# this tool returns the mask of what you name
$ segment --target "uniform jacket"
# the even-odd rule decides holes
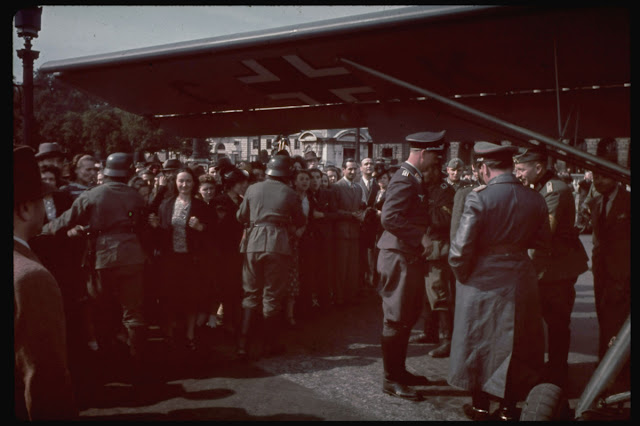
[[[623,186],[618,185],[616,194],[610,202],[610,207],[602,227],[599,221],[599,215],[602,210],[602,195],[597,196],[591,203],[591,216],[593,227],[593,245],[592,262],[600,267],[610,276],[618,280],[630,277],[631,259],[630,200],[630,194]]]
[[[289,233],[288,228],[292,226],[298,229],[307,222],[302,210],[301,202],[296,192],[285,184],[272,178],[252,185],[247,189],[244,199],[236,214],[237,220],[247,228],[245,240],[241,246],[241,252],[261,252],[278,253],[288,255],[293,254],[289,242]]]
[[[14,291],[14,346],[15,354],[14,377],[14,397],[16,418],[20,420],[59,420],[76,418],[78,413],[75,403],[71,379],[68,368],[65,319],[61,294],[54,277],[42,265],[34,253],[24,245],[14,240],[13,257]]]
[[[507,373],[514,374],[515,391],[527,392],[535,383],[544,359],[544,335],[538,291],[538,283],[534,265],[525,250],[530,247],[548,248],[551,241],[546,204],[540,194],[524,186],[512,175],[508,173],[493,178],[487,185],[475,188],[466,197],[459,228],[451,242],[449,263],[457,279],[454,326],[448,380],[451,385],[469,390],[481,390],[500,398],[504,397]]]
[[[377,248],[400,251],[407,254],[418,256],[422,251],[421,240],[430,222],[428,211],[428,200],[423,189],[422,178],[417,169],[405,161],[395,173],[387,187],[385,201],[382,207],[381,218],[381,224],[384,230],[377,244]]]
[[[542,195],[547,205],[549,220],[552,225],[552,241],[551,250],[542,253],[538,250],[531,250],[530,254],[533,260],[540,280],[545,281],[553,281],[573,278],[588,270],[588,257],[579,237],[579,233],[575,226],[575,199],[571,188],[562,180],[555,176],[553,172],[547,171],[536,185],[534,189]]]
[[[359,239],[360,235],[360,222],[350,214],[357,211],[363,210],[365,206],[362,200],[362,188],[358,183],[354,182],[352,188],[346,179],[342,178],[330,187],[332,192],[332,202],[331,211],[335,213],[337,217],[334,226],[335,237],[339,239]]]
[[[146,220],[144,216],[144,201],[141,195],[133,188],[121,182],[110,181],[83,192],[75,200],[70,208],[57,218],[47,224],[43,228],[43,233],[57,234],[61,232],[65,232],[76,225],[89,226],[89,232],[95,240],[95,269],[144,263],[145,256],[140,239],[143,238]]]
[[[208,247],[206,243],[207,237],[210,237],[209,230],[210,223],[209,223],[212,213],[208,205],[202,200],[198,198],[192,197],[187,217],[187,222],[189,217],[197,217],[200,222],[204,225],[203,231],[197,231],[186,224],[186,243],[188,252],[197,256],[206,254]],[[158,215],[160,219],[158,247],[162,254],[173,253],[173,231],[172,218],[174,205],[178,196],[173,196],[164,200],[160,205],[158,211]]]
[[[434,243],[434,250],[427,260],[435,260],[448,257],[449,249],[449,240],[453,203],[456,192],[454,188],[443,180],[443,181],[429,185],[425,185],[425,190],[428,200],[428,210],[430,219],[430,223],[427,234]]]

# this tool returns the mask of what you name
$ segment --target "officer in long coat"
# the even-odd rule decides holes
[[[547,156],[543,149],[537,148],[528,148],[514,158],[516,177],[542,195],[547,205],[552,236],[552,248],[550,253],[546,252],[541,255],[537,250],[531,250],[530,254],[538,272],[540,296],[543,316],[548,328],[548,361],[544,380],[562,387],[566,386],[568,378],[568,359],[570,340],[570,321],[576,293],[574,286],[579,275],[588,270],[588,257],[579,237],[578,231],[575,227],[575,201],[571,188],[547,168]]]
[[[457,279],[454,326],[449,366],[448,382],[453,386],[471,391],[473,405],[464,405],[463,410],[468,417],[476,420],[489,419],[490,396],[503,400],[499,412],[503,419],[513,418],[516,401],[525,398],[530,388],[536,384],[544,359],[544,336],[535,268],[527,253],[528,248],[549,248],[551,239],[547,208],[541,195],[522,185],[512,173],[512,157],[517,148],[478,141],[474,147],[479,176],[484,185],[475,188],[466,197],[460,224],[450,247],[449,262]]]
[[[238,355],[246,357],[248,340],[251,332],[261,315],[264,319],[264,336],[266,347],[264,355],[270,355],[278,345],[277,340],[282,323],[283,301],[286,296],[288,282],[289,266],[292,259],[292,249],[289,244],[289,236],[290,228],[296,229],[304,225],[306,220],[297,193],[286,184],[292,173],[289,157],[276,155],[267,163],[266,180],[250,186],[236,214],[237,220],[245,226],[246,234],[241,244],[240,252],[244,254],[243,270],[242,271],[244,295],[242,303],[243,313],[241,333],[238,345]]]
[[[384,230],[376,246],[380,249],[377,261],[377,268],[380,277],[379,286],[379,294],[382,300],[383,318],[383,326],[381,342],[384,370],[383,393],[411,400],[419,400],[420,396],[410,385],[426,385],[430,383],[425,377],[414,375],[406,370],[405,363],[409,336],[424,306],[425,294],[424,275],[425,259],[432,247],[426,233],[429,223],[428,200],[422,184],[422,173],[438,161],[438,156],[444,147],[443,132],[423,132],[410,135],[406,137],[411,147],[409,158],[403,162],[392,178],[386,191],[386,199],[381,211],[381,224]]]

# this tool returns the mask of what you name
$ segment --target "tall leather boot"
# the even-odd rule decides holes
[[[425,344],[439,343],[438,330],[439,316],[438,318],[437,311],[432,311],[428,299],[421,315],[423,319],[423,332],[410,338],[409,343],[427,343]]]
[[[284,353],[285,347],[281,340],[281,332],[284,326],[284,316],[280,313],[274,316],[264,318],[263,325],[263,333],[264,339],[263,344],[262,357],[268,357],[275,356]]]
[[[244,308],[242,314],[242,319],[240,333],[238,338],[237,349],[237,354],[239,357],[246,358],[248,355],[248,345],[250,338],[250,334],[253,328],[253,324],[255,323],[255,316],[257,315],[257,311],[252,308]]]
[[[444,358],[449,357],[450,353],[451,346],[452,324],[452,320],[450,312],[447,310],[440,310],[442,311],[437,311],[438,313],[440,333],[440,340],[441,344],[436,348],[432,350],[428,353],[431,357],[438,358]]]
[[[421,399],[419,395],[415,390],[403,383],[403,373],[406,372],[404,364],[404,358],[406,355],[406,339],[402,339],[402,336],[386,336],[382,336],[381,344],[383,359],[384,374],[383,387],[383,392],[390,395],[414,401],[418,401]],[[404,355],[403,350],[402,340],[404,340]]]

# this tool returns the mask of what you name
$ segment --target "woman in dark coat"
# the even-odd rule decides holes
[[[195,326],[199,300],[203,292],[200,254],[204,246],[208,221],[208,207],[204,201],[195,197],[199,182],[190,168],[182,168],[176,171],[176,180],[168,185],[169,196],[160,204],[157,215],[150,214],[150,225],[157,229],[157,244],[165,273],[163,277],[160,304],[167,315],[166,334],[170,342],[174,337],[174,332],[179,320],[184,320],[185,326],[186,347],[192,350],[196,349],[195,338]]]
[[[244,229],[236,218],[236,213],[243,199],[244,194],[249,184],[249,176],[248,172],[233,167],[221,176],[224,192],[216,197],[214,201],[218,214],[218,222],[216,236],[220,255],[219,264],[225,266],[219,270],[217,275],[220,299],[223,310],[223,324],[233,335],[238,331],[241,317],[241,306],[243,293],[242,286],[242,256],[239,249]]]

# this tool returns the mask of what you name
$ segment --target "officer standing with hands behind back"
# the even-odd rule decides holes
[[[377,261],[377,268],[380,276],[379,287],[384,317],[381,342],[384,369],[383,392],[390,395],[416,401],[421,399],[418,393],[409,386],[416,385],[430,385],[427,377],[414,375],[406,370],[405,363],[410,333],[422,310],[425,296],[424,274],[425,260],[434,248],[426,233],[429,224],[428,199],[422,184],[422,173],[438,161],[438,156],[444,148],[443,138],[445,131],[436,133],[430,132],[415,133],[405,137],[411,147],[409,157],[400,167],[390,181],[381,214],[381,223],[384,231],[379,240],[377,246],[380,250]]]

